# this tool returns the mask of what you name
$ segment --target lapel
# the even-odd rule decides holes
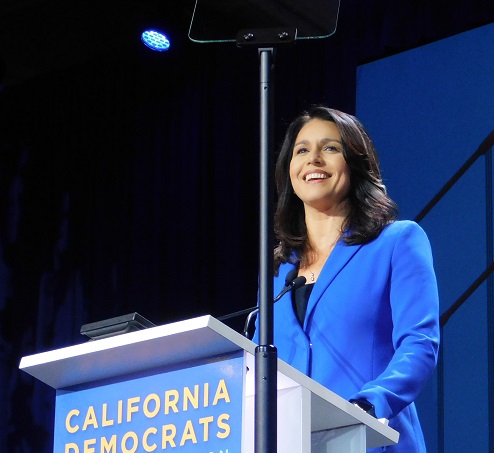
[[[363,245],[346,245],[341,239],[336,245],[323,267],[320,275],[316,282],[309,298],[306,316],[304,326],[304,330],[306,329],[308,321],[311,319],[313,310],[321,298],[333,281],[337,276],[360,249]]]

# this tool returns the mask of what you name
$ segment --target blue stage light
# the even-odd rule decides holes
[[[161,52],[166,51],[170,48],[170,42],[168,38],[162,32],[155,30],[147,30],[142,33],[141,38],[144,44],[152,50]]]

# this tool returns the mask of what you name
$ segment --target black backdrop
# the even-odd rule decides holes
[[[166,54],[155,54],[141,46],[137,35],[133,44],[96,52],[83,61],[60,64],[20,83],[7,83],[0,95],[0,397],[0,452],[51,452],[54,391],[17,370],[22,356],[85,341],[78,332],[82,324],[136,311],[158,325],[203,314],[222,315],[256,304],[258,248],[258,63],[256,51],[238,49],[232,44],[195,44],[188,41],[185,21],[178,29],[176,47]],[[277,52],[275,72],[275,140],[278,146],[286,123],[311,103],[322,103],[354,113],[357,65],[492,22],[494,6],[487,1],[453,1],[413,2],[342,0],[337,34],[322,41],[301,42]]]

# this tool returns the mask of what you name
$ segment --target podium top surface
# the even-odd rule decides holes
[[[200,317],[93,341],[24,357],[21,360],[19,368],[53,388],[58,389],[109,378],[200,359],[238,351],[243,349],[253,354],[255,350],[255,344],[211,316]]]

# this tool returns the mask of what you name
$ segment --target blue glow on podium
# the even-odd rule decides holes
[[[170,48],[170,42],[166,35],[159,31],[155,30],[147,30],[142,33],[141,38],[144,44],[152,50],[161,52],[166,51]]]

